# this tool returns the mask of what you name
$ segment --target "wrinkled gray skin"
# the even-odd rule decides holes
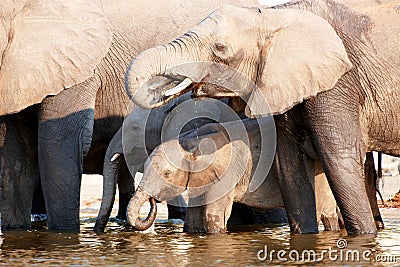
[[[150,196],[143,190],[143,186],[154,185],[160,185],[159,179],[163,179],[159,174],[169,172],[173,175],[167,181],[178,186],[182,190],[186,189],[184,185],[188,184],[189,200],[189,205],[185,219],[184,231],[189,232],[224,233],[227,229],[227,223],[231,214],[233,202],[241,203],[251,207],[262,209],[272,209],[285,206],[279,190],[276,164],[273,165],[267,177],[259,188],[253,192],[248,191],[249,184],[260,154],[261,138],[257,121],[253,120],[244,120],[245,125],[249,139],[249,147],[242,141],[230,141],[224,132],[210,132],[205,130],[207,126],[199,129],[202,135],[195,131],[181,138],[182,148],[175,139],[167,142],[156,148],[147,161],[142,180],[137,192],[133,197],[129,205],[128,216],[130,223],[135,226],[140,205],[144,203],[149,197],[166,200],[182,192],[169,187],[152,188]],[[315,180],[317,187],[315,189],[318,200],[325,203],[317,203],[321,209],[319,211],[319,218],[322,218],[327,230],[340,230],[336,210],[336,205],[333,195],[325,192],[330,190],[325,177],[322,172]],[[170,151],[189,150],[188,155],[195,164],[202,164],[203,160],[199,155],[201,154],[199,144],[205,137],[217,145],[216,151],[207,147],[202,147],[203,156],[215,153],[215,161],[205,169],[198,172],[185,171],[185,165],[175,167],[167,157],[164,151]],[[224,179],[225,168],[235,169],[227,176],[229,180],[233,180],[232,189],[220,198],[210,203],[205,203],[209,197],[221,188],[227,188],[220,184],[208,185],[219,179]],[[310,183],[314,183],[314,173],[308,173]],[[233,150],[231,146],[235,147],[238,158],[231,154]],[[182,157],[177,153],[174,158]],[[182,165],[186,160],[182,159]],[[147,225],[151,225],[150,221]]]
[[[122,143],[123,137],[123,128],[121,127],[111,140],[105,155],[103,169],[103,189],[101,205],[94,229],[95,232],[103,232],[109,219],[114,202],[116,191],[117,182],[119,191],[129,191],[129,196],[119,200],[119,206],[117,219],[126,220],[126,208],[134,190],[134,179],[125,179],[126,176],[121,172],[126,172],[133,175],[138,171],[142,171],[144,162],[147,158],[149,153],[161,142],[161,132],[164,121],[169,113],[177,103],[188,99],[188,94],[177,99],[160,108],[154,109],[151,112],[136,106],[126,119],[130,122],[131,134],[129,139],[131,139],[129,156],[133,165],[128,169],[125,159],[124,148]],[[143,141],[143,133],[146,138]]]
[[[107,150],[104,163],[103,176],[103,195],[101,205],[94,229],[95,232],[103,232],[109,219],[113,204],[115,195],[117,182],[119,183],[119,190],[125,191],[128,189],[132,191],[129,197],[119,201],[119,212],[116,218],[126,220],[126,208],[134,189],[134,184],[132,179],[124,182],[120,184],[119,181],[125,177],[121,172],[130,172],[132,175],[139,171],[143,172],[143,165],[148,156],[162,141],[166,141],[177,137],[177,134],[201,127],[201,126],[211,122],[233,120],[237,114],[221,101],[202,101],[198,99],[190,100],[190,94],[185,94],[161,107],[150,110],[137,107],[126,117],[124,124],[112,139]],[[184,218],[184,208],[168,205],[169,218]],[[176,108],[185,101],[190,106],[196,101],[196,118],[189,118],[187,122],[184,117],[191,111],[186,107],[182,109]],[[183,198],[181,197],[172,202],[179,203],[186,204]],[[129,166],[129,170],[127,170],[127,162]],[[178,132],[175,131],[180,127]],[[127,158],[128,162],[124,159]]]
[[[129,100],[124,89],[125,72],[132,58],[149,47],[167,42],[194,26],[205,16],[225,3],[243,4],[251,1],[217,1],[163,1],[115,0],[89,1],[75,0],[66,2],[48,1],[45,6],[41,1],[20,0],[1,2],[0,14],[3,19],[0,25],[0,49],[2,57],[2,67],[0,73],[0,157],[1,161],[0,190],[2,229],[19,228],[29,228],[33,186],[40,177],[45,198],[49,229],[79,231],[79,212],[80,182],[82,173],[101,173],[106,149],[109,142],[121,126]],[[26,40],[32,44],[27,47]]]
[[[400,156],[399,138],[400,72],[399,61],[400,17],[393,1],[325,0],[305,0],[292,2],[269,9],[223,7],[215,12],[186,34],[167,44],[144,51],[131,65],[128,75],[128,93],[137,104],[146,107],[158,106],[175,97],[175,91],[150,91],[140,85],[153,76],[163,76],[179,81],[188,78],[192,79],[195,94],[215,97],[242,96],[248,100],[248,114],[263,116],[270,114],[276,115],[278,143],[279,183],[292,233],[318,233],[317,224],[309,225],[303,220],[312,215],[316,203],[303,203],[304,196],[312,196],[312,185],[307,182],[304,169],[312,155],[305,158],[299,145],[305,137],[309,138],[319,158],[341,212],[349,235],[370,234],[377,233],[365,188],[364,163],[366,153],[374,150],[395,156]],[[258,86],[259,92],[248,86],[242,86],[234,92],[207,85],[207,80],[213,73],[201,68],[169,68],[184,63],[200,61],[217,62],[238,69]],[[279,152],[288,150],[297,151],[290,154]],[[263,100],[269,102],[269,112]],[[155,54],[159,60],[158,64],[154,62]]]
[[[157,199],[168,200],[185,189],[187,185],[190,198],[185,220],[184,230],[188,232],[196,232],[219,233],[225,232],[227,228],[227,223],[231,213],[233,202],[243,203],[248,206],[264,209],[271,209],[284,206],[278,183],[277,161],[275,161],[262,185],[255,192],[249,192],[249,183],[260,155],[261,138],[257,121],[248,119],[243,121],[249,137],[249,147],[241,141],[230,141],[223,131],[218,130],[220,126],[209,124],[180,138],[180,143],[189,153],[181,155],[177,153],[172,155],[174,159],[183,159],[171,162],[167,157],[164,151],[184,151],[176,140],[169,141],[156,148],[146,162],[143,178],[137,192],[133,197],[129,205],[128,215],[129,221],[134,227],[137,222],[150,226],[152,222],[137,221],[138,209],[150,197],[156,197]],[[339,230],[343,225],[343,221],[338,218],[336,202],[322,169],[320,162],[316,160],[307,169],[307,175],[315,190],[315,198],[317,218],[323,222],[326,230]],[[203,158],[199,157],[200,152],[199,143],[204,139],[212,140],[217,147],[216,151],[207,147],[200,148],[204,155],[215,153],[215,160],[208,167],[197,172],[191,172],[185,171],[185,156],[194,162],[191,168],[196,169],[196,165],[204,164]],[[234,169],[226,176],[237,182],[227,194],[213,202],[203,205],[219,189],[227,187],[216,184],[203,188],[201,187],[226,177],[222,174],[228,171],[224,168]],[[163,179],[178,186],[178,188],[166,186],[159,182]],[[230,145],[234,146],[240,158],[236,158]],[[165,173],[170,173],[170,177],[161,177]],[[175,167],[177,162],[182,162],[183,165]],[[250,162],[246,162],[246,154],[248,154]],[[373,158],[367,158],[373,162]],[[155,217],[150,213],[149,217]]]

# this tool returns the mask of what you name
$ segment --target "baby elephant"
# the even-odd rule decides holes
[[[191,94],[185,94],[161,107],[150,110],[141,108],[136,106],[129,115],[125,118],[123,126],[115,135],[110,143],[105,156],[103,174],[103,195],[101,205],[94,229],[95,232],[104,232],[106,226],[109,219],[114,202],[117,183],[119,190],[119,208],[117,219],[125,220],[127,206],[134,189],[134,182],[132,177],[138,172],[142,172],[143,165],[150,152],[164,141],[169,140],[178,136],[180,132],[185,132],[199,127],[214,121],[220,121],[222,122],[231,121],[239,118],[235,111],[228,107],[224,99],[219,100],[209,99],[191,99]],[[180,218],[184,213],[185,209],[174,206],[168,205],[169,218]],[[183,198],[179,198],[176,202],[184,203]]]
[[[155,217],[156,209],[152,208],[148,217],[144,221],[138,218],[140,208],[150,197],[162,201],[171,199],[187,190],[189,195],[189,207],[186,214],[184,231],[191,232],[221,233],[226,231],[227,222],[231,213],[233,202],[238,202],[253,207],[265,209],[271,209],[284,206],[278,183],[278,174],[275,160],[267,176],[259,187],[251,193],[249,187],[252,176],[255,171],[261,152],[260,148],[261,138],[259,124],[256,120],[242,120],[249,140],[242,138],[235,139],[221,128],[216,127],[210,131],[201,132],[201,128],[186,135],[177,140],[171,140],[163,143],[154,150],[145,163],[143,177],[137,190],[131,200],[128,207],[128,222],[139,230],[144,230],[152,224]],[[323,213],[321,217],[325,218],[324,223],[326,228],[339,231],[338,217],[336,211],[336,204],[332,194],[326,194],[330,189],[327,182],[319,181],[315,190],[323,195],[322,199],[317,197],[318,201],[323,201],[325,205],[318,205]],[[314,180],[326,179],[324,175],[314,178],[320,171],[310,165],[307,169],[310,183],[314,186]],[[272,132],[264,132],[265,136],[273,136]],[[269,131],[274,131],[274,127],[268,128],[263,127]],[[261,122],[267,122],[268,118],[262,118]],[[331,210],[325,210],[328,202]],[[315,220],[315,216],[310,216],[310,220]],[[230,123],[225,124],[228,129]]]

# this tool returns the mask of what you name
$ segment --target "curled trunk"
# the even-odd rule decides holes
[[[191,81],[177,71],[176,73],[170,68],[191,62],[199,61],[191,55],[196,54],[190,51],[189,52],[187,47],[179,46],[179,42],[191,42],[190,37],[179,38],[179,40],[165,45],[152,48],[140,54],[137,58],[133,60],[127,72],[126,79],[126,89],[129,96],[136,104],[144,108],[153,108],[161,106],[182,94],[188,91]],[[196,50],[196,46],[192,46],[190,49]]]
[[[127,217],[129,224],[136,228],[138,230],[142,231],[147,229],[151,227],[155,220],[157,213],[157,209],[155,199],[151,197],[139,186],[129,203],[127,211]],[[150,211],[146,219],[142,220],[139,217],[140,213],[140,209],[148,199],[150,203]]]

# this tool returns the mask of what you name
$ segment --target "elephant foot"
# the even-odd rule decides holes
[[[203,233],[205,232],[204,223],[203,225],[204,207],[202,206],[199,206],[195,207],[188,207],[186,211],[186,215],[184,221],[184,226],[183,231],[187,233]]]
[[[375,224],[379,232],[380,231],[384,229],[384,223],[382,218],[379,214],[379,216],[375,216],[374,218]]]
[[[195,225],[197,224],[189,224],[185,222],[183,229],[183,232],[188,233],[205,233],[204,227],[199,227]]]
[[[183,232],[188,233],[198,233],[217,234],[221,234],[226,233],[226,227],[224,227],[219,223],[220,219],[218,215],[214,215],[208,214],[206,216],[205,210],[205,206],[200,206],[198,207],[191,207],[187,208],[186,216],[185,219],[185,223],[183,227]]]
[[[31,229],[31,219],[32,201],[35,188],[39,180],[39,176],[37,156],[37,126],[36,107],[33,106],[19,113],[5,116],[0,116],[0,195],[1,227],[3,231],[11,229]]]
[[[221,216],[214,214],[207,214],[206,221],[206,228],[205,226],[206,233],[211,234],[221,234],[226,233],[226,223],[224,222],[224,218],[221,218]]]

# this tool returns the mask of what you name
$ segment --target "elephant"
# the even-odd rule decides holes
[[[154,210],[148,216],[149,220],[142,221],[137,219],[138,212],[142,204],[150,197],[155,197],[159,200],[167,200],[180,193],[187,188],[190,197],[185,220],[184,231],[191,232],[224,233],[227,228],[227,223],[231,213],[233,202],[241,203],[249,207],[254,207],[264,209],[271,209],[284,206],[278,183],[278,164],[276,160],[261,186],[253,192],[249,192],[249,183],[260,155],[261,134],[258,125],[260,121],[246,119],[242,121],[249,137],[249,144],[245,144],[242,140],[231,140],[224,131],[219,131],[217,127],[212,127],[208,124],[188,134],[183,134],[179,140],[171,140],[164,143],[155,149],[146,162],[142,180],[137,190],[129,203],[128,220],[136,229],[143,230],[150,226],[155,218]],[[313,164],[315,168],[308,168],[308,176],[315,189],[316,208],[318,221],[322,221],[326,230],[339,230],[344,227],[340,212],[336,209],[336,203],[320,163],[317,159]],[[211,140],[217,146],[213,149],[207,146],[200,149],[201,142],[206,139]],[[232,189],[226,191],[224,195],[215,195],[221,187]],[[366,166],[374,167],[373,157],[367,157]],[[188,169],[184,166],[188,157],[193,164]],[[168,151],[172,151],[174,160],[167,156]],[[209,154],[215,154],[211,163],[208,158]],[[228,178],[229,182],[214,183]],[[163,174],[167,172],[172,174],[166,178]],[[167,180],[166,185],[158,180]],[[227,168],[233,168],[233,172],[229,172]],[[206,201],[208,197],[216,201]],[[202,167],[198,170],[197,165],[206,167]],[[286,151],[289,155],[292,151]],[[374,178],[372,175],[366,178]],[[175,185],[171,187],[168,183]]]
[[[284,206],[278,184],[277,167],[274,163],[266,178],[260,187],[253,192],[249,192],[249,184],[255,168],[259,159],[261,140],[260,129],[257,121],[247,119],[243,121],[249,137],[249,145],[241,140],[231,140],[224,131],[208,131],[200,127],[201,134],[197,131],[184,135],[179,139],[173,139],[163,143],[155,149],[146,161],[142,179],[137,190],[129,203],[128,214],[128,220],[131,225],[140,230],[144,230],[152,224],[155,217],[151,211],[149,215],[150,220],[143,220],[137,219],[141,207],[145,201],[154,196],[158,200],[168,200],[188,189],[189,203],[185,219],[184,231],[189,232],[224,233],[227,229],[227,224],[231,214],[232,208],[234,202],[261,209],[272,209]],[[318,175],[315,179],[315,194],[321,196],[317,199],[323,202],[325,206],[317,202],[321,206],[320,215],[327,230],[340,230],[335,201],[333,195],[323,194],[330,189],[328,183],[319,180],[326,180],[325,176],[318,173],[308,173],[311,183],[314,183],[314,174]],[[206,145],[200,149],[202,140],[211,140],[216,147]],[[187,169],[184,165],[188,159],[194,164]],[[228,188],[224,194],[219,195],[219,188]],[[170,160],[167,155],[170,151],[174,151],[172,155],[175,160]],[[210,162],[208,156],[213,154],[214,161]],[[167,172],[172,174],[167,177],[162,175]],[[164,186],[160,180],[166,180],[167,182]],[[327,204],[331,204],[330,209],[326,209]],[[227,169],[234,168],[233,172]]]
[[[190,89],[196,96],[221,97],[241,96],[246,102],[246,115],[253,117],[262,117],[274,115],[277,133],[277,159],[279,163],[279,183],[292,233],[318,233],[318,224],[308,224],[304,219],[315,215],[315,203],[302,203],[303,196],[311,196],[313,192],[304,171],[308,158],[304,158],[299,145],[307,136],[310,140],[320,160],[342,215],[348,235],[378,234],[365,188],[364,163],[367,152],[376,151],[396,156],[400,155],[398,123],[400,119],[398,109],[400,102],[400,70],[398,60],[400,53],[398,42],[400,35],[399,18],[393,1],[321,0],[302,0],[290,2],[270,8],[240,8],[227,5],[213,12],[195,27],[171,42],[145,50],[133,60],[127,72],[127,93],[137,105],[149,108],[162,105]],[[175,88],[160,91],[151,82],[152,77],[164,77],[180,85]],[[280,150],[298,151],[284,157]],[[153,61],[156,55],[158,62]]]
[[[19,0],[1,2],[0,9],[1,18],[0,33],[1,67],[0,76],[0,144],[1,172],[0,190],[2,226],[3,230],[13,228],[29,228],[33,186],[41,181],[48,217],[48,229],[79,231],[79,206],[81,173],[101,173],[106,149],[109,142],[121,126],[129,100],[124,89],[125,72],[132,58],[148,48],[167,42],[195,25],[206,15],[226,3],[242,5],[257,3],[250,0],[153,1],[147,2],[132,0],[98,0],[94,1],[76,0],[68,1],[54,0],[48,1]]]
[[[154,149],[164,141],[175,138],[181,133],[198,128],[208,123],[217,121],[224,122],[240,118],[229,106],[226,100],[216,101],[211,99],[207,100],[195,99],[191,100],[191,94],[184,94],[161,107],[150,110],[141,108],[137,106],[133,108],[132,112],[125,118],[124,124],[114,136],[109,145],[105,156],[103,176],[103,193],[101,205],[94,229],[95,232],[104,232],[107,223],[113,206],[116,189],[116,185],[118,180],[120,191],[130,191],[128,198],[119,199],[119,208],[117,218],[122,220],[126,220],[126,208],[133,192],[134,186],[132,180],[123,180],[127,175],[121,175],[121,172],[135,174],[139,171],[143,172],[143,165],[149,155]],[[184,210],[180,208],[173,209],[177,205],[168,205],[168,213],[170,218],[172,213],[179,213],[172,216],[172,218],[184,218]],[[184,205],[186,201],[182,198],[174,200]],[[191,114],[196,113],[196,118],[192,119]],[[192,110],[195,105],[197,110]],[[122,177],[123,182],[119,183]]]

